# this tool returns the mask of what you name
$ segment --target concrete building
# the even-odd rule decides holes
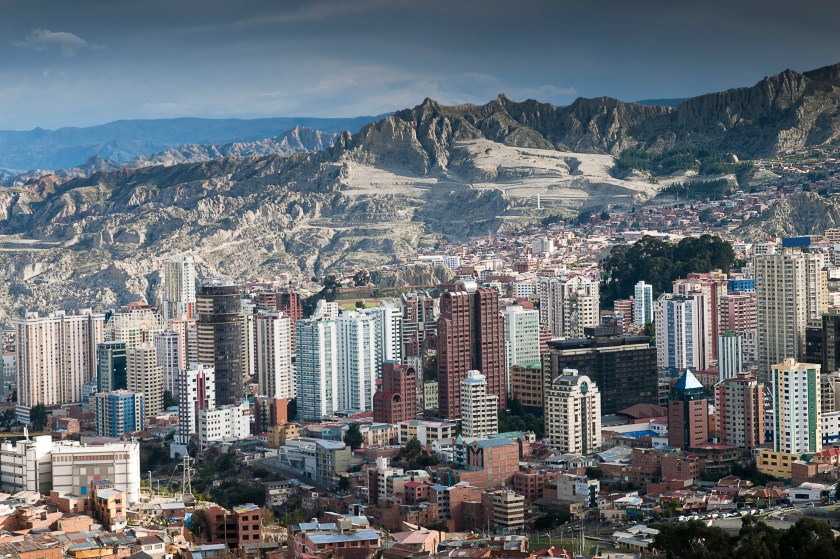
[[[686,370],[672,389],[668,404],[668,445],[679,448],[686,449],[708,443],[708,403],[704,389],[702,385],[690,370]]]
[[[106,341],[97,345],[96,355],[97,371],[97,391],[102,392],[108,392],[116,390],[127,389],[127,354],[125,342],[117,341]]]
[[[536,360],[531,362],[525,362],[512,366],[510,373],[510,397],[518,401],[523,407],[543,409],[544,403],[544,381],[541,361]]]
[[[167,260],[164,264],[163,277],[163,315],[167,320],[182,317],[193,318],[195,310],[196,298],[196,273],[192,257],[187,256],[180,258]]]
[[[200,411],[214,409],[216,404],[215,395],[215,374],[213,367],[194,364],[187,369],[181,370],[179,374],[180,378],[179,384],[181,388],[179,395],[179,420],[178,443],[182,445],[189,445],[191,435],[198,433],[198,415]]]
[[[162,371],[163,390],[169,392],[172,398],[178,400],[179,388],[178,384],[179,378],[179,371],[183,368],[181,365],[183,361],[182,355],[183,351],[181,344],[181,338],[177,332],[173,330],[166,330],[154,336],[154,342],[156,353],[157,363],[161,367]]]
[[[244,395],[243,377],[246,370],[245,342],[239,288],[229,281],[222,279],[211,279],[203,282],[196,296],[196,309],[198,314],[197,329],[197,360],[200,364],[214,367],[216,386],[216,397],[218,405],[227,405],[236,404]]]
[[[22,491],[36,491],[43,494],[48,494],[52,486],[52,470],[51,455],[53,447],[51,435],[42,435],[31,438],[22,439],[15,442],[6,442],[0,443],[0,490],[7,493],[12,494]]]
[[[469,370],[480,370],[486,379],[489,393],[497,396],[500,403],[506,402],[504,323],[500,310],[498,290],[478,288],[474,281],[460,281],[455,284],[454,291],[445,292],[441,297],[441,312],[437,327],[437,347],[439,398],[438,405],[440,415],[450,419],[457,419],[461,412],[461,381],[466,377]]]
[[[563,452],[569,453],[588,454],[593,452],[601,446],[601,396],[596,385],[588,376],[580,375],[578,371],[573,369],[566,369],[554,379],[545,395],[545,422],[546,438],[552,446]]]
[[[436,321],[439,308],[437,299],[424,292],[403,293],[400,300],[400,305],[402,312],[402,355],[406,357],[413,356],[421,356],[428,337],[436,333],[437,328]]]
[[[143,430],[145,424],[144,405],[144,394],[125,390],[120,390],[104,393],[98,393],[94,395],[95,409],[96,433],[100,436],[118,438],[122,435]]]
[[[663,294],[657,300],[654,306],[656,335],[657,363],[660,370],[677,371],[692,368],[703,370],[708,367],[703,343],[702,306],[698,304],[698,298],[671,294]]]
[[[338,348],[338,409],[365,411],[372,410],[373,395],[376,390],[376,382],[379,375],[380,366],[377,336],[378,330],[376,319],[373,315],[350,311],[341,313],[336,321]]]
[[[52,479],[52,490],[61,493],[71,493],[82,496],[88,496],[92,482],[105,479],[112,481],[116,489],[125,492],[128,503],[136,503],[140,497],[140,455],[138,442],[123,442],[100,445],[85,445],[75,442],[62,441],[54,443],[51,455]]]
[[[566,369],[577,369],[581,375],[587,375],[598,387],[601,397],[601,415],[610,415],[639,403],[659,404],[659,376],[657,368],[657,348],[651,345],[651,338],[647,336],[594,336],[589,338],[566,340],[554,340],[548,342],[549,351],[543,355],[544,391],[548,390],[552,380]]]
[[[504,308],[503,312],[505,331],[506,379],[506,387],[509,392],[511,388],[510,372],[512,366],[528,362],[538,361],[540,357],[540,335],[539,310],[527,310],[520,306],[509,306]]]
[[[491,493],[492,497],[492,523],[496,529],[504,533],[511,533],[518,532],[524,529],[525,521],[525,497],[517,494],[513,491],[509,490],[498,490]]]
[[[299,473],[305,478],[327,488],[335,488],[337,484],[337,473],[347,471],[350,467],[350,448],[342,442],[308,438],[299,438],[295,439],[287,439],[281,448],[277,460],[285,468]]]
[[[721,381],[715,388],[715,404],[719,437],[720,443],[745,449],[751,452],[765,443],[764,406],[763,386],[751,375],[742,373]]]
[[[557,499],[561,501],[584,504],[588,508],[592,508],[597,506],[598,495],[600,488],[600,482],[596,479],[589,480],[585,475],[580,475],[568,473],[562,473],[556,477]]]
[[[339,357],[338,350],[337,328],[334,319],[314,319],[298,320],[297,327],[297,376],[298,416],[305,421],[320,421],[326,416],[330,416],[339,409],[339,395],[337,370]]]
[[[290,399],[295,397],[296,391],[294,373],[292,362],[292,326],[289,316],[281,312],[260,312],[255,317],[256,329],[256,364],[258,383],[260,395],[272,398],[279,398]]]
[[[538,289],[540,300],[540,324],[548,328],[558,336],[569,338],[579,338],[584,336],[583,328],[598,325],[600,321],[600,300],[599,281],[582,275],[545,278],[538,278]]]
[[[197,410],[197,427],[199,448],[205,449],[215,443],[232,442],[246,438],[250,435],[251,409],[247,402],[242,403]]]
[[[96,378],[96,347],[104,338],[104,314],[93,313],[90,309],[83,309],[77,314],[68,314],[61,310],[42,317],[36,312],[27,312],[23,318],[13,320],[16,336],[16,357],[17,369],[16,382],[18,394],[18,415],[21,420],[28,421],[30,407],[40,403],[48,406],[82,401],[82,386]]]
[[[486,378],[478,371],[468,371],[467,376],[461,383],[461,404],[462,436],[480,438],[498,434],[498,412],[499,406],[498,397],[493,394],[488,394]]]
[[[755,256],[754,261],[756,292],[759,372],[765,375],[773,370],[773,366],[789,358],[804,359],[806,326],[809,320],[819,320],[827,308],[827,275],[825,271],[825,256],[818,253],[806,253],[797,249],[787,248],[780,253]]]
[[[756,295],[754,291],[750,293],[731,292],[721,297],[720,308],[720,322],[719,327],[722,332],[732,331],[740,335],[742,339],[742,353],[744,363],[748,365],[756,365],[758,357],[758,340]]]
[[[109,319],[105,326],[105,340],[125,342],[127,351],[133,349],[141,343],[153,343],[155,336],[166,329],[166,322],[162,315],[158,314],[155,309],[143,302],[138,301],[119,308]]]
[[[718,360],[719,380],[721,381],[735,377],[743,371],[743,352],[742,337],[735,332],[729,331],[718,337]]]
[[[775,416],[774,441],[774,451],[792,454],[813,454],[822,451],[821,416],[821,399],[820,365],[814,364],[800,363],[793,359],[787,359],[772,366]]]
[[[633,320],[634,324],[639,327],[644,327],[646,324],[654,322],[654,308],[653,289],[652,285],[640,280],[634,287],[634,297]]]
[[[398,444],[404,445],[413,438],[417,438],[421,445],[426,446],[430,445],[434,441],[438,441],[446,439],[454,439],[457,433],[457,423],[449,421],[436,421],[411,420],[398,423]]]
[[[142,342],[134,348],[127,351],[127,386],[129,391],[144,394],[144,417],[150,418],[161,412],[163,408],[163,369],[158,363],[156,350],[154,344],[147,342]]]

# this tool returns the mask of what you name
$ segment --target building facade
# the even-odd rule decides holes
[[[552,446],[563,452],[569,453],[588,454],[593,452],[601,446],[601,396],[597,386],[588,376],[580,375],[578,371],[573,369],[567,369],[554,378],[545,396],[545,420],[546,438]]]
[[[213,367],[215,372],[216,388],[216,397],[218,405],[228,405],[237,403],[244,395],[243,377],[246,371],[244,331],[241,310],[240,289],[227,280],[216,279],[204,281],[196,296],[196,308],[198,315],[197,328],[197,360],[199,364]]]
[[[471,370],[461,382],[461,405],[462,435],[466,437],[473,437],[480,438],[498,434],[498,397],[493,394],[488,394],[486,379],[479,371]]]
[[[145,424],[144,407],[144,394],[123,390],[104,393],[97,393],[94,397],[95,407],[96,433],[100,436],[118,438],[125,434],[143,430]]]

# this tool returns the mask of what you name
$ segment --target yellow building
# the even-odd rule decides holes
[[[797,454],[782,452],[778,452],[771,449],[762,449],[759,453],[756,462],[758,471],[765,474],[784,479],[790,479],[792,476],[792,464],[801,457]]]
[[[279,448],[279,447],[283,446],[286,440],[300,437],[300,425],[293,423],[287,423],[270,427],[267,433],[267,444],[271,447]]]

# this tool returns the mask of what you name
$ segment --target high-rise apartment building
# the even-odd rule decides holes
[[[196,319],[179,318],[168,321],[168,329],[173,331],[178,335],[180,352],[179,353],[179,369],[185,369],[191,364],[197,363],[197,346]]]
[[[372,402],[381,363],[378,358],[377,343],[377,321],[373,315],[355,312],[343,312],[336,321],[338,349],[338,402],[340,409],[366,411],[372,409]]]
[[[162,315],[158,314],[153,308],[143,302],[136,302],[122,307],[113,314],[105,325],[105,339],[125,342],[127,351],[142,343],[153,343],[155,336],[166,329],[166,323]]]
[[[427,338],[435,333],[437,326],[436,322],[438,313],[437,300],[424,292],[402,294],[400,302],[402,313],[402,322],[403,342],[402,355],[406,357],[413,356],[421,356],[426,343]]]
[[[583,328],[598,325],[600,321],[600,301],[599,280],[580,275],[568,277],[542,277],[538,279],[538,288],[540,300],[540,323],[559,336],[570,338],[583,337]]]
[[[774,364],[781,363],[787,358],[800,359],[804,357],[806,326],[809,320],[819,320],[827,308],[827,276],[823,254],[803,252],[797,249],[787,248],[780,253],[760,255],[754,258],[756,292],[759,372],[765,374],[771,371]]]
[[[461,380],[466,378],[468,370],[479,370],[486,377],[489,393],[498,396],[501,407],[506,403],[504,325],[499,306],[498,292],[494,289],[477,288],[474,282],[457,282],[455,290],[444,293],[441,297],[437,344],[439,400],[439,414],[451,419],[461,417]]]
[[[295,382],[292,361],[292,350],[291,339],[292,325],[288,316],[281,312],[261,312],[255,316],[256,329],[257,363],[257,375],[260,395],[272,398],[281,398],[290,399],[295,397]]]
[[[772,366],[772,378],[775,415],[774,436],[774,451],[789,454],[812,454],[822,450],[821,416],[821,399],[820,364],[800,363],[793,359],[786,359]]]
[[[601,395],[596,384],[587,376],[574,369],[565,369],[553,379],[545,395],[545,421],[546,437],[551,445],[562,452],[584,454],[592,453],[601,446]]]
[[[97,345],[96,361],[97,371],[97,392],[109,392],[127,388],[127,355],[125,342],[113,341],[106,341]]]
[[[192,318],[194,314],[196,298],[196,293],[195,289],[196,277],[195,269],[192,257],[186,257],[168,260],[164,263],[163,280],[163,314],[165,319],[172,319],[180,317]]]
[[[307,319],[298,321],[296,326],[298,347],[296,364],[297,372],[297,393],[298,415],[303,421],[321,421],[325,416],[329,416],[339,409],[338,400],[339,393],[337,372],[339,359],[336,321],[329,319]]]
[[[191,435],[197,433],[197,418],[199,411],[215,408],[215,374],[212,367],[197,364],[193,364],[187,369],[181,369],[179,385],[181,389],[179,395],[179,424],[178,443],[184,445],[189,444]]]
[[[144,397],[144,415],[147,420],[163,410],[163,369],[158,363],[155,346],[148,342],[144,342],[127,352],[127,382],[128,390],[133,392],[142,393]]]
[[[170,396],[176,400],[178,399],[179,391],[179,371],[182,369],[181,364],[183,362],[182,353],[181,339],[178,333],[173,330],[167,330],[155,335],[154,342],[158,364],[161,366],[163,373],[163,390],[169,392]]]
[[[652,285],[640,280],[634,287],[634,298],[633,321],[636,326],[643,327],[647,324],[654,322],[654,308],[653,289]]]
[[[68,314],[61,310],[42,317],[36,312],[27,312],[24,317],[13,321],[16,334],[16,357],[17,369],[16,380],[18,395],[18,417],[27,422],[30,408],[39,403],[49,406],[65,403],[82,402],[82,387],[96,378],[97,364],[96,357],[97,347],[104,339],[104,315],[85,309],[76,314]]]
[[[416,419],[417,415],[417,378],[416,369],[405,365],[400,365],[397,361],[390,360],[384,362],[382,366],[381,388],[375,393],[373,401],[373,413],[374,421],[392,424],[396,424],[404,421]]]
[[[753,288],[753,292],[732,292],[722,297],[719,308],[720,312],[719,331],[724,332],[731,331],[740,335],[742,342],[742,352],[743,360],[746,365],[755,365],[758,358],[758,341],[756,295]]]
[[[213,367],[215,372],[216,390],[217,405],[227,405],[235,403],[244,397],[244,383],[245,365],[243,351],[244,341],[240,294],[239,288],[227,280],[214,279],[203,282],[196,296],[196,309],[198,314],[197,331],[197,360],[199,364]]]
[[[488,393],[486,378],[479,371],[471,370],[461,382],[461,402],[462,436],[469,437],[484,438],[498,433],[498,396]]]
[[[702,310],[696,298],[672,294],[662,294],[655,303],[655,324],[657,344],[657,364],[660,370],[679,371],[689,368],[705,369],[708,365],[703,347]]]
[[[742,335],[729,331],[720,336],[718,342],[718,361],[719,381],[735,377],[743,371],[743,360]]]
[[[690,370],[686,370],[673,387],[668,404],[668,436],[669,446],[685,449],[708,443],[708,402],[704,387]]]
[[[820,363],[822,367],[822,371],[826,373],[840,370],[840,311],[832,310],[822,315],[821,344],[821,358]]]
[[[299,293],[290,288],[278,293],[279,300],[277,310],[284,313],[289,317],[291,326],[291,345],[292,353],[296,354],[296,330],[295,325],[297,321],[304,318],[302,305]]]
[[[144,394],[125,390],[94,394],[94,403],[96,427],[96,434],[105,437],[118,438],[124,434],[143,430],[145,425],[144,406]]]
[[[720,306],[724,296],[728,294],[728,280],[726,275],[718,272],[710,273],[689,273],[686,278],[677,279],[672,284],[674,294],[695,298],[698,302],[698,309],[700,310],[702,331],[702,344],[706,362],[710,365],[716,361],[718,351],[717,346],[720,321]]]
[[[540,335],[539,314],[538,310],[527,310],[520,306],[509,306],[504,308],[503,314],[505,327],[506,385],[506,391],[510,392],[510,369],[514,365],[539,361],[540,357]]]
[[[545,379],[544,394],[548,391],[552,380],[566,369],[577,369],[581,375],[588,376],[598,386],[601,397],[602,415],[614,414],[637,403],[659,404],[659,376],[657,366],[657,348],[651,345],[650,336],[599,336],[572,340],[553,340],[548,342],[548,352],[543,355],[542,371]]]
[[[764,391],[763,386],[755,377],[744,373],[732,377],[726,378],[715,386],[715,405],[720,443],[744,449],[751,452],[756,448],[764,444],[765,440],[764,409]]]

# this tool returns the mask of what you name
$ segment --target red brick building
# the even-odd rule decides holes
[[[373,396],[373,417],[375,422],[393,424],[417,418],[417,375],[415,369],[405,365],[401,365],[395,361],[389,360],[382,363],[382,375],[380,388]]]
[[[224,543],[232,547],[237,547],[243,544],[260,542],[260,534],[262,511],[259,507],[253,504],[247,504],[234,507],[230,512],[220,507],[211,507],[205,510],[209,531],[210,543]]]
[[[675,447],[683,449],[702,445],[708,442],[708,403],[703,386],[690,370],[686,370],[674,386],[669,399],[668,410],[668,433],[669,445]]]
[[[486,376],[488,393],[497,395],[501,406],[506,400],[504,323],[500,312],[498,292],[494,289],[477,288],[473,281],[456,282],[453,291],[446,292],[441,296],[437,343],[439,396],[439,410],[441,415],[449,419],[460,418],[461,402],[460,385],[469,370],[477,370]]]

